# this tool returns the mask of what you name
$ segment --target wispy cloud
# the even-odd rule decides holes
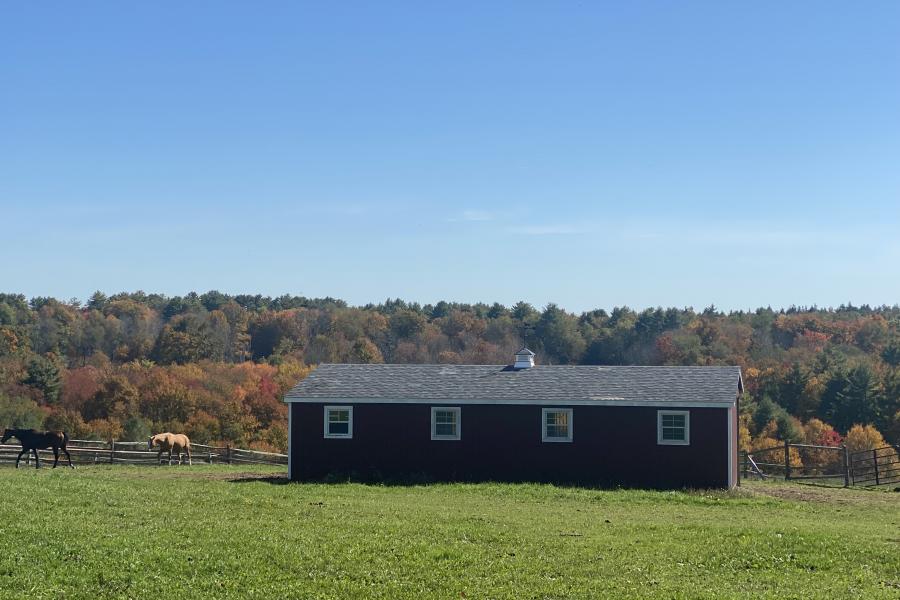
[[[585,233],[595,228],[593,224],[574,224],[565,222],[557,223],[516,223],[517,219],[511,213],[500,211],[491,211],[480,209],[467,209],[446,220],[450,222],[463,223],[491,223],[490,227],[498,232],[515,235],[532,236],[559,236]]]
[[[324,213],[338,215],[348,217],[354,217],[370,214],[370,206],[359,203],[326,203],[318,207],[318,210]]]
[[[689,224],[673,222],[665,225],[653,224],[642,226],[629,225],[622,228],[620,235],[623,240],[717,246],[795,247],[824,246],[859,244],[875,241],[880,237],[877,231],[827,228],[819,229],[804,227],[773,228],[765,224],[749,222],[740,224],[711,222],[701,227]]]
[[[507,227],[507,231],[512,234],[534,236],[557,235],[570,235],[584,233],[588,231],[587,227],[565,224],[552,224],[548,225],[524,225]]]
[[[345,205],[340,205],[333,208],[334,212],[347,216],[355,216],[364,215],[369,213],[369,207],[361,204],[349,204]]]
[[[295,202],[278,208],[278,213],[283,216],[285,215],[310,217],[310,215],[325,216],[358,217],[370,215],[372,212],[371,206],[363,203],[344,202],[329,200],[324,200],[312,202],[303,200]]]
[[[495,215],[489,211],[474,209],[465,210],[459,215],[448,219],[449,222],[478,222],[491,221],[495,219]]]

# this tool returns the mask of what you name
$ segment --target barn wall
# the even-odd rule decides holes
[[[729,418],[731,421],[731,431],[729,435],[732,435],[731,454],[730,458],[732,471],[729,483],[729,487],[733,487],[740,484],[740,471],[739,456],[738,439],[739,425],[738,408],[737,403],[733,408],[729,409]]]
[[[570,443],[545,443],[541,441],[541,406],[507,405],[462,405],[460,441],[431,441],[431,404],[354,404],[353,439],[324,439],[323,434],[323,404],[291,403],[291,455],[293,479],[317,479],[332,475],[391,478],[422,478],[430,480],[470,480],[543,481],[667,488],[680,487],[728,487],[728,409],[690,408],[690,446],[657,445],[657,408],[574,406],[574,441]],[[436,406],[453,406],[449,402]]]

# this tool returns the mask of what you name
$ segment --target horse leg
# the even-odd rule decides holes
[[[168,451],[168,465],[171,466],[172,464],[172,451],[171,447]]]
[[[22,450],[17,457],[15,467],[17,470],[19,467],[19,463],[22,456],[28,452],[28,450],[23,448]]]
[[[75,469],[75,467],[72,462],[70,454],[66,447],[62,448],[66,456],[68,461],[68,465],[73,469]]]
[[[54,446],[53,445],[54,459],[55,457],[52,469],[53,468],[55,469],[57,466],[59,458],[59,451],[58,447]]]
[[[35,456],[36,464],[36,469],[40,469],[40,460],[38,450],[39,449],[35,448],[34,447],[33,452]]]
[[[187,455],[188,459],[188,465],[191,466],[192,464],[191,452],[190,447],[187,447],[186,450]]]
[[[161,457],[163,452],[163,448],[161,446],[158,452],[158,464],[161,464]]]

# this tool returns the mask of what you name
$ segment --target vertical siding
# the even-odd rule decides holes
[[[738,446],[739,424],[739,412],[736,404],[733,408],[729,409],[729,417],[731,420],[732,428],[730,432],[732,449],[730,457],[733,477],[729,482],[729,487],[734,487],[739,485],[740,470],[739,467],[739,450]]]
[[[577,406],[573,407],[574,442],[570,443],[545,443],[541,441],[541,406],[505,405],[462,405],[462,439],[458,441],[431,441],[431,404],[353,404],[353,439],[324,439],[323,434],[323,404],[295,403],[291,405],[291,462],[293,479],[317,479],[328,475],[394,478],[420,477],[431,480],[543,481],[654,487],[728,487],[728,452],[728,409],[690,408],[690,446],[657,445],[657,409],[649,407],[609,407]],[[435,406],[453,406],[445,401]]]

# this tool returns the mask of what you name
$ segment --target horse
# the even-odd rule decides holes
[[[57,468],[60,448],[65,453],[69,466],[74,469],[70,455],[67,449],[68,435],[61,431],[38,431],[31,429],[5,429],[0,443],[5,444],[9,438],[14,437],[18,439],[23,447],[17,458],[15,465],[18,469],[21,457],[28,452],[33,451],[36,462],[36,468],[40,468],[40,458],[37,450],[52,447],[55,459],[52,467]]]
[[[154,446],[159,446],[158,457],[159,462],[164,451],[168,451],[168,464],[172,465],[172,454],[174,449],[178,457],[178,464],[182,464],[182,452],[187,452],[188,464],[192,465],[191,458],[190,439],[185,435],[166,432],[152,436],[148,441],[148,451],[152,451]]]

